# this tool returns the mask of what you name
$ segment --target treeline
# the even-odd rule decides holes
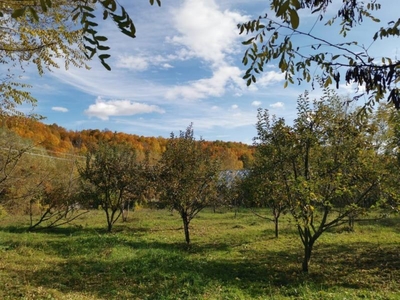
[[[108,141],[112,141],[117,144],[125,143],[129,145],[136,151],[138,156],[143,158],[148,154],[153,161],[157,161],[165,150],[168,139],[163,137],[148,137],[120,132],[113,132],[107,129],[102,130],[96,129],[92,129],[77,131],[68,130],[56,124],[48,125],[31,118],[14,116],[10,117],[3,117],[2,122],[2,126],[14,132],[21,137],[32,141],[35,145],[44,149],[51,155],[57,156],[61,156],[65,154],[86,155],[90,149],[101,142]],[[221,168],[227,170],[236,170],[245,168],[249,168],[253,160],[254,147],[240,142],[227,142],[216,140],[218,141],[204,141],[203,147],[209,149],[214,157],[219,158],[221,162]]]

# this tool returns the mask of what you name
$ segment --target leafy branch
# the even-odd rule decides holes
[[[102,9],[102,20],[112,19],[122,33],[131,38],[136,38],[136,29],[132,20],[124,7],[119,4],[116,0],[93,0],[89,1],[81,0],[75,0],[73,9],[70,16],[73,22],[79,22],[82,27],[82,33],[86,59],[92,59],[96,54],[102,64],[107,70],[112,70],[106,60],[112,56],[106,52],[111,48],[103,43],[109,39],[105,36],[99,35],[97,30],[98,26],[97,18],[95,14],[95,6],[98,2]],[[28,13],[34,22],[39,22],[39,13],[45,13],[52,8],[54,0],[40,0],[38,4],[37,1],[30,2],[22,1],[20,6],[12,11],[11,16],[15,19],[28,15]],[[149,0],[150,4],[161,6],[161,0]],[[4,15],[0,10],[0,18]]]
[[[331,1],[287,0],[282,1],[272,0],[271,7],[275,12],[275,16],[281,19],[281,22],[274,20],[266,15],[238,25],[239,33],[253,36],[241,43],[248,47],[243,56],[242,63],[249,67],[243,77],[248,86],[256,82],[259,74],[264,71],[264,66],[273,61],[277,61],[281,72],[285,74],[284,88],[289,83],[293,84],[295,75],[299,84],[304,80],[308,82],[315,80],[310,68],[315,64],[322,72],[320,77],[326,87],[334,83],[338,89],[342,73],[344,80],[347,84],[356,83],[359,87],[364,86],[366,94],[370,95],[366,106],[371,106],[386,96],[388,101],[394,104],[395,108],[400,108],[400,91],[396,84],[400,81],[400,62],[384,56],[380,62],[376,62],[374,57],[370,56],[367,48],[361,46],[362,52],[353,51],[350,47],[359,45],[356,41],[340,43],[332,43],[328,39],[319,37],[311,33],[312,29],[308,32],[299,30],[299,19],[297,11],[306,7],[311,9],[313,13],[319,13],[319,22]],[[337,15],[325,24],[329,26],[333,24],[337,18],[342,18],[340,34],[345,37],[347,32],[357,24],[362,23],[365,16],[375,22],[381,22],[368,11],[379,10],[381,5],[373,1],[365,6],[362,2],[345,0]],[[373,36],[373,42],[380,38],[400,36],[400,20],[388,22],[388,27],[379,29]],[[303,36],[317,42],[306,46],[295,46],[293,36]],[[319,51],[320,48],[327,48],[331,51]],[[354,97],[359,99],[364,94]],[[304,53],[305,48],[310,51]],[[340,71],[345,68],[345,72]]]

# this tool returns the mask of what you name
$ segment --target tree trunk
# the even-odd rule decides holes
[[[353,215],[349,215],[348,220],[349,231],[353,232],[354,230],[354,221],[355,217]]]
[[[280,211],[278,209],[274,208],[273,211],[274,220],[275,228],[275,238],[278,238],[279,236],[279,223]]]
[[[129,201],[125,202],[121,205],[122,210],[121,208],[122,222],[127,222],[128,220],[128,218],[130,207]]]
[[[182,218],[184,227],[185,239],[188,246],[190,243],[190,238],[189,225],[189,221],[186,213],[182,213]]]
[[[104,209],[106,213],[107,223],[107,231],[110,232],[112,231],[113,221],[113,216],[112,212],[110,216],[110,214],[108,210],[109,209]]]
[[[108,223],[107,230],[109,232],[113,231],[112,230],[113,222],[112,224],[111,220],[107,220]]]
[[[313,245],[315,241],[311,235],[309,228],[305,228],[304,231],[304,257],[302,265],[302,270],[304,273],[308,273],[309,269],[309,265],[311,257]]]

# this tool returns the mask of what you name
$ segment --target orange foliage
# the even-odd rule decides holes
[[[4,124],[19,135],[24,138],[32,140],[35,145],[40,146],[47,150],[52,155],[62,155],[68,153],[75,153],[83,156],[91,147],[95,147],[100,141],[110,141],[114,143],[124,143],[130,145],[140,153],[143,158],[147,152],[151,160],[158,160],[165,150],[168,139],[161,137],[147,137],[119,132],[113,132],[109,130],[100,130],[96,129],[92,130],[72,131],[59,126],[57,124],[47,125],[41,122],[27,118],[13,116],[6,119]],[[217,140],[218,141],[204,141],[203,147],[210,149],[214,156],[219,158],[222,164],[222,169],[235,169],[248,168],[253,158],[254,147],[249,145],[237,142],[225,142]]]

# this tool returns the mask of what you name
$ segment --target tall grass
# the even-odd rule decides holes
[[[400,299],[400,218],[394,218],[356,225],[355,232],[350,233],[341,229],[326,233],[317,241],[311,262],[309,275],[301,274],[302,246],[294,226],[288,217],[282,217],[280,237],[275,240],[273,224],[258,218],[248,211],[241,211],[236,215],[232,212],[216,213],[206,210],[193,220],[191,229],[192,245],[188,248],[184,242],[184,236],[179,215],[165,210],[152,210],[142,209],[131,214],[128,223],[117,223],[112,234],[107,234],[105,218],[100,212],[94,211],[84,216],[75,224],[51,230],[29,233],[24,230],[26,220],[11,217],[3,218],[0,222],[0,299]]]

